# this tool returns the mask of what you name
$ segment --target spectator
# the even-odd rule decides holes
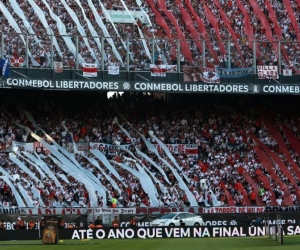
[[[112,221],[112,227],[118,228],[119,226],[120,228],[120,222],[117,216],[116,215]]]
[[[99,217],[101,216],[98,216],[94,223],[94,224],[96,228],[100,228],[103,227],[103,223],[101,218]]]

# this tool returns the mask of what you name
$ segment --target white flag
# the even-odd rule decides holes
[[[62,73],[63,71],[63,63],[61,62],[55,61],[54,64],[54,72],[57,73]]]
[[[292,76],[292,69],[283,69],[283,76]]]
[[[108,66],[108,74],[113,75],[119,75],[119,66]]]

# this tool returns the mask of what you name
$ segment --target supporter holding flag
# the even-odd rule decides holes
[[[1,76],[5,77],[9,77],[10,69],[9,61],[6,59],[1,59],[0,62],[0,68]]]

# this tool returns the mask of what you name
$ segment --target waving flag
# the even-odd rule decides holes
[[[0,67],[1,75],[5,77],[9,77],[10,70],[9,61],[6,59],[1,59],[0,62]]]

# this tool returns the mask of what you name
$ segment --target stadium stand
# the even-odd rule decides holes
[[[282,56],[281,63],[283,67],[298,70],[299,45],[299,12],[300,4],[299,0],[268,0],[264,1],[258,0],[245,1],[241,0],[202,0],[198,3],[188,0],[167,1],[163,0],[100,1],[95,0],[51,1],[43,0],[17,1],[0,1],[0,7],[3,14],[0,18],[2,29],[5,34],[3,55],[10,59],[15,67],[23,67],[27,64],[26,60],[28,52],[28,65],[34,67],[51,67],[53,60],[62,61],[65,68],[75,68],[77,59],[80,66],[83,62],[97,63],[99,68],[105,68],[109,65],[118,65],[120,69],[141,70],[146,69],[148,61],[154,63],[159,56],[164,64],[171,64],[177,61],[190,65],[204,65],[202,54],[204,48],[201,40],[205,40],[205,65],[209,67],[226,65],[229,56],[232,62],[232,67],[245,67],[253,65],[254,53],[258,64],[267,65],[273,65],[278,63],[279,50]],[[128,22],[112,21],[109,11],[121,11],[130,17]],[[143,22],[137,17],[132,15],[139,10],[147,21]],[[28,51],[26,52],[26,43],[28,43]],[[129,66],[126,59],[129,55]],[[76,58],[76,51],[80,52]],[[178,51],[178,42],[181,47]]]
[[[0,130],[1,156],[1,176],[9,179],[0,179],[0,206],[74,207],[110,206],[111,197],[117,198],[119,206],[161,206],[292,205],[298,203],[300,178],[299,163],[299,118],[292,104],[279,106],[276,112],[273,105],[277,104],[276,100],[265,103],[261,100],[253,106],[253,99],[235,100],[219,104],[216,99],[208,99],[174,100],[167,103],[152,96],[127,94],[108,100],[104,97],[70,95],[39,93],[29,99],[3,95]],[[142,1],[136,0],[119,1],[80,0],[58,1],[38,0],[18,1],[0,1],[0,17],[3,41],[0,55],[10,59],[11,67],[34,67],[51,68],[54,61],[62,61],[65,68],[75,68],[77,63],[97,63],[99,69],[116,64],[120,69],[145,70],[150,62],[155,63],[158,58],[165,64],[183,64],[213,67],[217,66],[226,67],[230,56],[232,67],[252,67],[255,57],[259,65],[277,65],[281,53],[280,63],[286,68],[299,69],[300,39],[299,35],[300,1],[274,0],[202,0],[198,2],[187,0],[177,1],[153,0]],[[39,137],[51,145],[56,143],[69,151],[52,152],[44,157],[18,151],[9,154],[8,150],[17,142],[23,143],[36,142]],[[151,153],[151,145],[156,147],[160,143],[175,145],[198,145],[197,158],[193,154],[175,153],[169,154],[161,147],[157,154]],[[98,154],[87,148],[81,152],[73,146],[73,142],[82,144],[99,143],[118,146],[115,153]],[[130,16],[128,22],[113,22],[108,11],[123,11]],[[144,24],[139,18],[129,15],[130,11],[141,11],[147,20]],[[97,187],[88,185],[87,181],[80,178],[76,171],[97,183]],[[259,105],[274,111],[266,116]],[[38,137],[31,135],[23,125],[32,130]],[[33,114],[34,123],[29,112],[24,112],[25,106]],[[70,158],[69,152],[75,153],[75,159]],[[36,100],[37,106],[30,105],[32,100]],[[205,43],[205,63],[202,56]],[[113,118],[118,117],[119,124]],[[43,166],[43,171],[37,166]]]
[[[225,101],[208,95],[201,98],[194,96],[175,98],[167,103],[150,95],[126,93],[108,100],[93,93],[84,96],[71,92],[67,97],[63,93],[33,92],[27,97],[21,90],[22,102],[19,101],[15,91],[13,97],[6,92],[2,99],[10,98],[3,107],[1,115],[1,131],[2,151],[0,160],[2,176],[7,177],[17,192],[4,180],[0,180],[0,206],[58,207],[93,207],[110,206],[110,199],[117,198],[119,207],[154,206],[170,207],[175,206],[236,206],[293,205],[298,204],[300,179],[299,162],[299,119],[296,106],[297,100],[289,97],[289,102],[276,103],[274,98],[257,97],[229,98]],[[37,136],[29,135],[27,127],[50,145],[40,154],[22,152],[22,148],[9,154],[7,148],[13,140],[22,143],[39,140]],[[196,156],[183,152],[169,154],[162,149],[156,155],[150,145],[156,146],[161,142],[167,144],[197,145],[199,151]],[[111,155],[106,150],[102,156],[93,147],[80,151],[73,148],[73,141],[83,143],[100,142],[104,144],[120,145]],[[74,159],[68,152],[62,149],[76,154]],[[36,100],[37,105],[31,106],[32,100]],[[51,150],[51,145],[55,146],[55,150]],[[59,148],[68,144],[72,146]],[[268,109],[268,117],[264,112]],[[24,111],[27,107],[31,112]],[[18,199],[16,192],[21,195]],[[51,136],[46,138],[45,133]]]

